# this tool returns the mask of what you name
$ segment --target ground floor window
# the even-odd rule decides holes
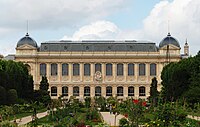
[[[53,86],[52,88],[51,86],[51,96],[57,96],[57,87]]]
[[[113,87],[110,86],[106,87],[106,96],[112,96],[112,88]]]
[[[69,87],[65,86],[63,87],[62,88],[62,95],[64,96],[68,96],[68,88]]]
[[[117,96],[123,96],[123,87],[121,86],[119,87],[117,87]]]
[[[134,96],[134,88],[135,87],[132,86],[128,87],[128,96]]]
[[[73,87],[73,96],[79,96],[79,88],[80,87],[77,86]]]
[[[91,87],[88,86],[84,87],[84,96],[90,96],[90,88]]]
[[[101,88],[102,87],[99,86],[95,87],[95,96],[101,96]]]
[[[145,92],[145,88],[146,87],[143,86],[139,87],[139,96],[145,96],[146,95]]]

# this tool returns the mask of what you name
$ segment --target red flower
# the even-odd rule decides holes
[[[144,102],[146,101],[142,102],[142,106],[146,106],[146,102]]]
[[[134,98],[133,103],[138,104],[139,102],[139,100],[135,100]]]
[[[128,114],[123,115],[127,118],[128,116]]]

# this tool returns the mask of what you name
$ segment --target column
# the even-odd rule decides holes
[[[95,95],[95,87],[96,86],[92,85],[90,87],[90,93],[91,95],[89,96],[94,97]]]
[[[127,63],[122,64],[124,65],[124,71],[123,69],[124,73],[123,71],[124,74],[124,78],[125,76],[124,80],[127,81],[128,71]]]
[[[123,88],[124,98],[127,98],[128,96],[128,86],[126,84]]]
[[[145,92],[146,98],[150,96],[150,86],[148,84],[145,88]]]
[[[73,96],[73,86],[69,85],[71,86],[68,86],[68,96],[70,96],[68,97]]]
[[[104,97],[106,97],[106,87],[107,86],[103,85],[101,87],[101,95]]]
[[[139,97],[139,86],[134,86],[134,95],[137,100]]]
[[[46,63],[46,73],[48,81],[50,82],[50,74],[51,76],[50,72],[51,74],[50,70],[51,71],[50,65],[51,67],[50,63]]]
[[[116,85],[112,85],[112,93],[113,97],[116,97],[117,95],[117,86]]]
[[[101,64],[102,68],[102,82],[106,81],[105,80],[106,71],[105,73],[106,70],[105,67],[105,63],[103,63]]]
[[[79,95],[80,99],[84,99],[84,85],[80,85],[79,88]]]
[[[139,63],[135,63],[134,67],[135,65],[135,71],[134,69],[135,72],[134,73],[136,81],[137,82],[138,82],[139,70]]]
[[[90,67],[91,71],[91,76],[89,77],[91,77],[90,81],[93,82],[94,80],[94,72],[95,74],[94,70],[95,72],[94,67],[94,63],[91,63]]]
[[[59,85],[57,87],[57,95],[58,97],[62,95],[62,87],[63,86]]]
[[[114,82],[116,82],[116,63],[113,63],[113,72]]]
[[[83,63],[80,63],[80,81],[82,82],[83,81],[84,73],[84,67]]]
[[[145,63],[146,68],[144,69],[146,69],[145,72],[146,76],[144,77],[146,77],[146,81],[149,82],[151,81],[150,76],[150,64],[149,63]]]
[[[61,82],[62,69],[62,64],[60,63],[58,63],[58,82]]]
[[[69,65],[69,71],[68,69],[69,73],[69,81],[72,82],[72,72],[73,68],[72,65],[73,67],[72,63],[67,64]]]

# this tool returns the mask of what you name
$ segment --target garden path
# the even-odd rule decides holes
[[[108,124],[112,126],[114,126],[115,124],[115,115],[114,114],[110,114],[110,112],[100,112],[102,116],[104,121]],[[124,118],[124,116],[122,115],[117,115],[116,119],[116,126],[120,125],[119,124],[119,120],[122,118]]]
[[[19,125],[23,125],[28,123],[32,121],[32,116],[28,116],[24,117],[20,119],[16,119],[17,124]],[[46,112],[38,113],[37,114],[37,118],[41,118],[46,116],[47,115],[47,111]],[[11,122],[13,122],[12,120]]]
[[[200,117],[196,116],[188,115],[187,117],[191,119],[193,119],[199,121],[200,121]]]

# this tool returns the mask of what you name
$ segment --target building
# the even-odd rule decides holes
[[[149,95],[151,81],[153,77],[156,77],[158,81],[158,88],[160,91],[161,85],[161,71],[166,64],[170,62],[178,62],[181,58],[180,50],[181,48],[179,42],[169,34],[162,40],[157,47],[155,43],[144,41],[127,40],[123,41],[110,41],[112,40],[104,41],[100,40],[88,41],[50,41],[43,43],[39,46],[37,44],[27,33],[24,37],[19,40],[17,44],[16,51],[15,60],[20,61],[26,64],[30,72],[33,76],[34,82],[34,89],[39,89],[39,85],[43,75],[47,76],[50,85],[49,89],[52,98],[57,98],[62,95],[66,98],[73,96],[80,99],[89,96],[93,97],[96,96],[102,96],[107,97],[112,96],[116,96],[120,99],[123,99],[127,97],[140,98],[147,98]],[[188,43],[184,48],[185,54],[183,55],[188,56],[189,52]]]

